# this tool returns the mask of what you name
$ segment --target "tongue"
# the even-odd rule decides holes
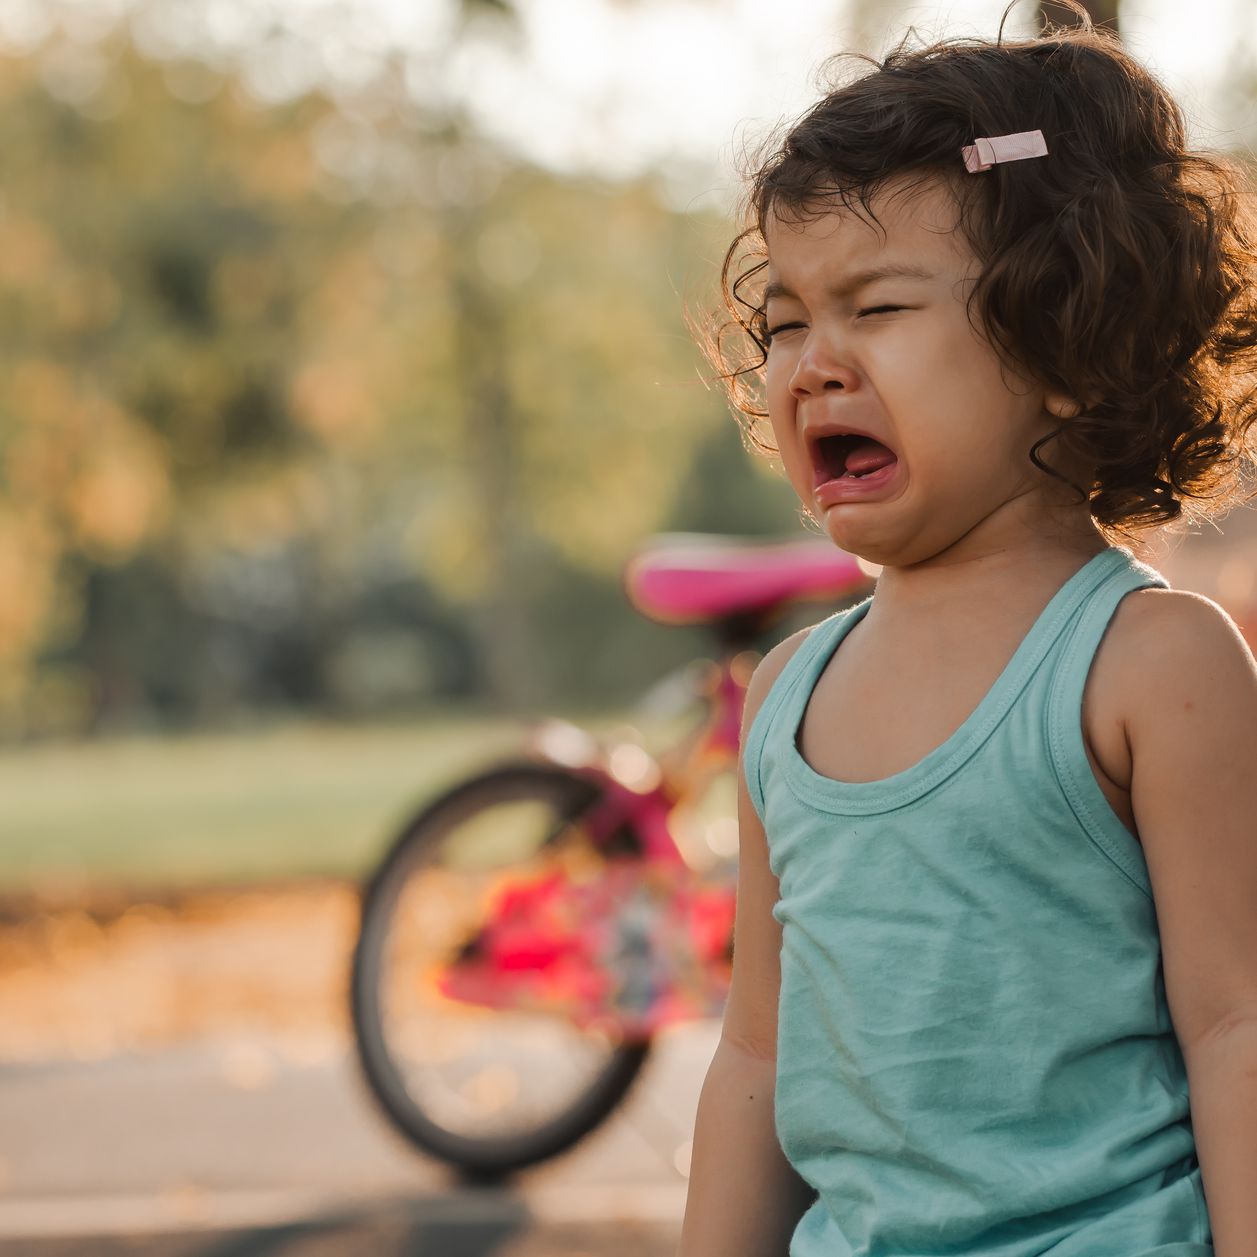
[[[865,474],[875,471],[897,461],[897,456],[884,445],[871,439],[862,439],[859,443],[852,447],[846,456],[845,471]]]

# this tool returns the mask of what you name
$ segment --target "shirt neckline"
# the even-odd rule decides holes
[[[832,625],[806,664],[785,711],[783,756],[785,777],[797,795],[821,809],[846,814],[869,814],[907,805],[956,771],[977,749],[1007,711],[1077,605],[1110,574],[1132,562],[1134,556],[1122,546],[1110,546],[1090,558],[1052,596],[1021,641],[1011,659],[967,718],[946,740],[909,767],[891,776],[870,782],[847,782],[818,773],[804,758],[797,742],[805,711],[817,681],[850,630],[864,618],[872,604],[872,596],[833,618]]]

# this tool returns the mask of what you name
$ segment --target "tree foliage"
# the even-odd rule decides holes
[[[721,432],[737,443],[719,391],[708,387],[682,318],[683,303],[707,298],[727,224],[719,214],[683,215],[664,208],[649,178],[625,186],[558,179],[492,148],[455,114],[425,114],[409,101],[365,116],[318,92],[263,106],[234,77],[200,65],[147,58],[119,32],[91,47],[91,91],[49,71],[68,56],[66,36],[0,61],[0,141],[7,161],[0,235],[0,409],[0,722],[11,734],[110,726],[138,715],[204,720],[253,702],[350,707],[389,697],[508,696],[510,652],[497,673],[483,661],[502,640],[526,652],[563,651],[537,624],[531,587],[587,599],[590,579],[617,597],[619,568],[633,544],[686,508],[690,461]],[[737,528],[737,497],[780,503],[780,528],[794,523],[785,489],[745,467],[725,524]],[[542,701],[565,669],[534,662],[516,701]],[[565,674],[573,689],[591,681],[578,668]]]

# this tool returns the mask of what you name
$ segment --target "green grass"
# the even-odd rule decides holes
[[[444,716],[403,726],[282,725],[244,733],[132,738],[0,750],[0,893],[79,891],[99,886],[161,887],[227,884],[316,875],[360,877],[382,853],[400,824],[415,806],[462,775],[521,746],[521,724],[501,719]],[[611,719],[588,722],[596,730],[616,723]]]

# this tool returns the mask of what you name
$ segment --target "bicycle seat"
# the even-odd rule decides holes
[[[824,538],[770,541],[693,534],[663,534],[652,538],[628,560],[624,573],[624,590],[635,608],[653,620],[673,624],[707,624],[737,617],[771,612],[799,602],[835,600],[870,585],[872,578],[854,557]]]

